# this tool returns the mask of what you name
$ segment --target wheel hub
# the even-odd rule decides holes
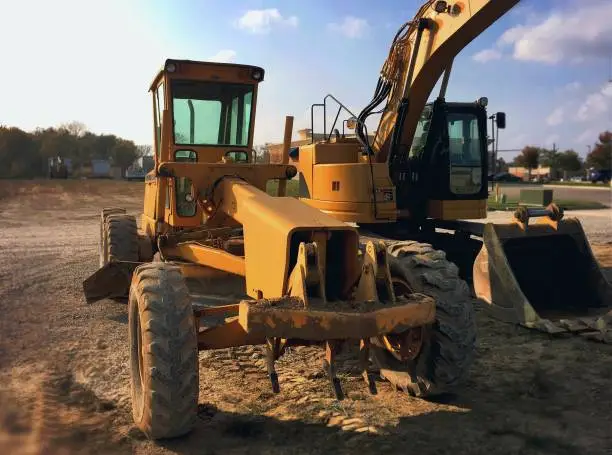
[[[383,336],[382,340],[387,350],[399,360],[403,361],[410,360],[414,360],[420,353],[423,345],[424,333],[423,327],[417,327],[398,334],[391,334]],[[406,281],[392,276],[392,281],[394,292],[397,297],[407,296],[413,293],[411,286]]]

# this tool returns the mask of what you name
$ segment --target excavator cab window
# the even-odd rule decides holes
[[[450,176],[450,189],[455,195],[474,194],[479,193],[482,185],[482,152],[478,116],[472,112],[448,112],[447,117],[449,142]]]
[[[482,177],[487,163],[486,148],[486,112],[484,108],[474,103],[448,103],[443,100],[437,100],[426,106],[417,125],[416,131],[406,160],[399,160],[392,162],[390,171],[396,187],[398,209],[408,209],[417,217],[425,215],[428,200],[450,200],[481,199],[487,197],[486,178]]]
[[[421,155],[425,148],[427,141],[428,135],[431,125],[431,121],[432,113],[430,109],[426,108],[421,116],[418,123],[410,150],[409,155],[410,159]]]

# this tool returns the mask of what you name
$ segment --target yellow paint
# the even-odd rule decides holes
[[[472,219],[483,219],[487,217],[487,200],[430,200],[428,203],[428,217],[443,220]]]

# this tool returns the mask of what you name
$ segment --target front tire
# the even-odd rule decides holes
[[[427,397],[449,392],[458,386],[466,377],[475,357],[476,337],[476,327],[473,303],[468,286],[459,276],[457,266],[447,260],[443,251],[433,249],[431,245],[412,241],[388,243],[389,263],[391,276],[397,294],[423,293],[434,298],[436,302],[436,320],[432,327],[426,328],[417,355],[411,360],[403,361],[386,347],[379,337],[372,340],[372,360],[387,380],[396,386],[418,397]]]
[[[198,349],[193,312],[187,287],[179,268],[163,263],[150,263],[138,267],[135,271],[130,290],[129,307],[129,336],[130,350],[132,413],[136,426],[151,439],[171,438],[181,436],[191,431],[196,423],[199,390]]]

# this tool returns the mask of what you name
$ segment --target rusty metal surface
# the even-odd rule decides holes
[[[265,338],[257,334],[251,334],[246,332],[239,322],[237,317],[227,319],[225,323],[215,326],[207,328],[200,328],[198,332],[198,350],[219,349],[248,345],[260,345],[265,343]]]
[[[281,299],[262,301],[244,301],[240,303],[239,320],[246,333],[268,337],[293,338],[312,340],[343,339],[363,339],[391,333],[396,333],[433,323],[435,318],[435,301],[428,296],[416,294],[410,298],[395,304],[383,305],[372,305],[372,309],[364,311],[350,311],[350,304],[343,302],[334,302],[319,305],[312,300],[308,308],[303,307],[299,301],[294,299]]]
[[[587,339],[612,344],[612,286],[604,276],[592,252],[580,222],[574,218],[564,219],[553,212],[553,216],[547,216],[537,219],[534,223],[520,214],[509,224],[487,224],[484,229],[483,246],[474,264],[474,287],[476,296],[486,303],[490,314],[495,318],[554,335],[577,334]]]

